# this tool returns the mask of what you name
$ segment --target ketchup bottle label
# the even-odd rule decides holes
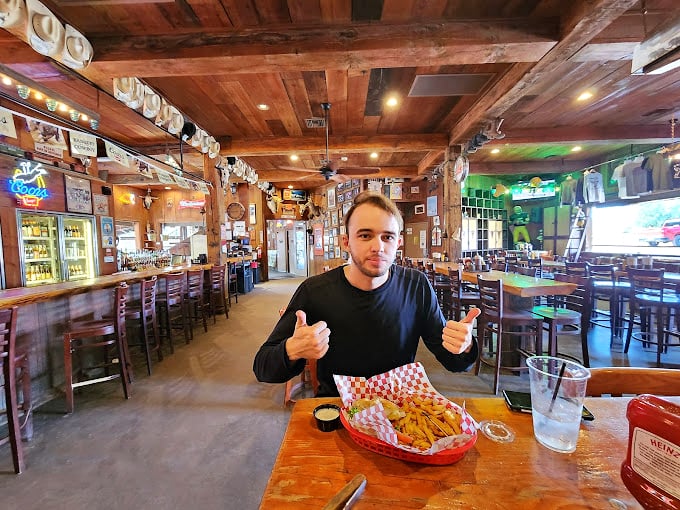
[[[676,498],[680,499],[680,446],[673,443],[646,430],[636,427],[633,432],[631,458],[631,466],[634,472],[649,482]]]

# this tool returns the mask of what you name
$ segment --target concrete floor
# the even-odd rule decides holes
[[[283,385],[258,384],[252,372],[252,358],[278,318],[277,310],[286,305],[300,279],[279,279],[256,285],[254,292],[239,297],[230,312],[230,318],[218,317],[216,326],[209,322],[208,334],[197,328],[193,344],[179,346],[174,354],[154,366],[153,376],[147,377],[140,358],[131,400],[123,400],[119,381],[83,388],[76,396],[75,414],[63,415],[64,399],[53,400],[35,411],[35,438],[25,446],[26,471],[18,476],[13,474],[9,444],[0,448],[0,508],[13,509],[162,509],[257,509],[287,424],[289,410],[282,407]],[[445,395],[490,396],[492,374],[488,368],[479,376],[447,373],[426,350],[418,353],[434,386]],[[655,354],[634,343],[628,356],[616,345],[610,350],[608,329],[596,328],[590,342],[592,366],[623,365],[652,366]],[[527,376],[502,375],[501,388],[529,390]],[[680,367],[680,349],[671,350],[664,358],[675,368]],[[577,338],[561,341],[565,351],[579,352]]]

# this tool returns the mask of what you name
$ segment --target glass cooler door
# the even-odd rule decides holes
[[[96,275],[94,241],[95,235],[92,218],[86,217],[63,216],[62,225],[62,229],[64,249],[64,260],[63,267],[68,280],[75,280],[92,278]]]
[[[20,256],[22,260],[23,281],[25,286],[32,286],[63,281],[61,269],[59,262],[59,248],[57,227],[58,219],[55,215],[35,214],[18,211]]]

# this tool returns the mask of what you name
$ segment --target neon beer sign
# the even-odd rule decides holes
[[[15,168],[13,176],[9,181],[9,189],[11,193],[14,193],[17,199],[24,206],[38,208],[42,199],[49,197],[49,193],[43,176],[49,173],[43,168],[41,163],[28,161],[19,161],[18,168]]]

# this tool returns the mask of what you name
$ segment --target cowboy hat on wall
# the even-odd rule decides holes
[[[27,0],[26,3],[28,14],[28,21],[26,25],[26,33],[27,41],[32,48],[37,52],[46,56],[57,56],[61,54],[64,44],[65,29],[61,22],[38,0]]]
[[[4,29],[20,26],[26,21],[26,8],[23,0],[0,0],[0,28],[6,28]]]
[[[89,41],[78,31],[70,25],[66,24],[65,29],[65,41],[64,48],[62,52],[61,61],[66,65],[74,69],[82,69],[88,66],[93,56],[93,48]]]

